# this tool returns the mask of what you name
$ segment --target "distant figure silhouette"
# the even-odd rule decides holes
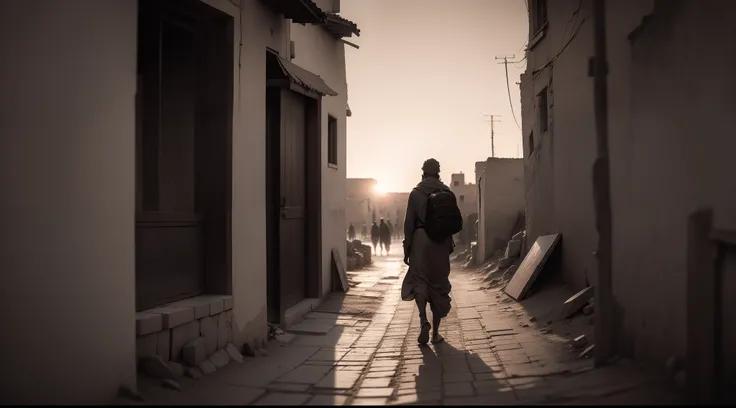
[[[425,345],[429,340],[430,329],[433,329],[431,342],[436,343],[443,341],[438,329],[442,318],[448,315],[451,307],[451,300],[449,296],[451,285],[449,280],[450,268],[449,255],[453,252],[454,244],[451,236],[462,229],[462,216],[458,208],[454,195],[439,178],[440,168],[439,162],[434,159],[427,159],[423,165],[422,181],[410,192],[404,223],[404,261],[409,267],[402,285],[401,298],[405,301],[415,301],[418,308],[421,321],[421,329],[417,342]],[[433,324],[429,323],[426,312],[428,302],[433,316]]]
[[[352,223],[349,225],[348,234],[349,240],[351,241],[355,240],[355,229]]]
[[[371,229],[371,240],[373,245],[374,251],[374,255],[377,255],[377,248],[379,240],[379,228],[375,221],[374,221],[372,226]]]
[[[382,253],[383,254],[384,249],[387,256],[390,253],[391,235],[389,225],[385,223],[383,217],[380,221],[379,229],[380,241]]]
[[[390,240],[393,240],[395,231],[394,226],[390,220],[391,219],[387,219],[386,222],[389,232],[389,236]]]
[[[361,237],[362,241],[367,241],[367,237],[368,233],[367,228],[365,223],[363,223],[361,230]]]

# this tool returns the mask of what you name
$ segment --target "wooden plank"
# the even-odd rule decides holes
[[[692,402],[705,403],[711,402],[715,392],[716,368],[715,356],[716,334],[715,319],[717,310],[721,305],[714,300],[717,288],[715,280],[715,247],[710,238],[713,216],[712,209],[696,211],[688,217],[687,268],[687,386]]]
[[[561,235],[558,233],[538,237],[531,249],[524,259],[511,280],[505,289],[505,293],[517,301],[523,300],[523,299],[540,273],[549,257],[556,247],[560,239]]]
[[[349,286],[347,278],[346,271],[344,265],[341,260],[339,252],[336,248],[332,248],[332,258],[334,265],[339,277],[343,291],[346,292],[349,290]]]

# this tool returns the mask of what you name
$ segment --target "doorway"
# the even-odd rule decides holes
[[[266,96],[267,194],[268,303],[269,322],[280,323],[287,309],[308,298],[319,298],[321,293],[321,146],[320,99],[295,91],[286,82],[267,86]],[[268,55],[270,78],[280,71],[276,66],[278,55],[269,50]]]
[[[233,25],[231,17],[196,0],[139,0],[139,23],[136,158],[136,308],[140,311],[203,293],[230,294],[230,226],[231,170]]]

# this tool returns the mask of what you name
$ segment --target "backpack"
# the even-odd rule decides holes
[[[453,192],[446,188],[435,191],[429,195],[426,206],[424,229],[431,240],[439,243],[461,231],[463,227],[463,217],[457,205],[456,197]]]

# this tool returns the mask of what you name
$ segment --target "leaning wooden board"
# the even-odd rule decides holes
[[[345,293],[349,290],[349,286],[346,273],[345,268],[341,260],[339,252],[337,248],[332,248],[332,259],[336,270],[339,276],[341,283],[342,288]]]
[[[562,236],[558,233],[538,237],[531,249],[522,262],[509,283],[505,289],[506,294],[515,300],[520,301],[524,298],[555,248]]]

